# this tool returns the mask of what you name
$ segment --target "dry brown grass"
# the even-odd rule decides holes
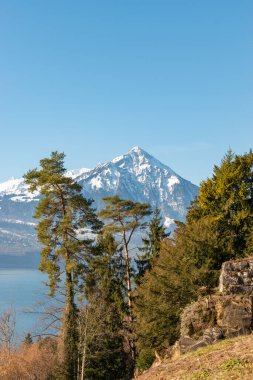
[[[22,345],[19,349],[14,352],[9,353],[9,351],[3,348],[0,349],[0,380],[44,380],[48,379],[50,375],[52,376],[56,367],[56,358],[55,345],[50,342],[44,342],[42,343],[35,343],[31,345]]]
[[[147,371],[136,379],[140,380],[199,380],[203,379],[212,380],[237,380],[241,379],[246,380],[253,380],[253,335],[252,335],[225,340],[215,345],[209,346],[192,353],[184,355],[176,359],[165,360],[162,364]]]

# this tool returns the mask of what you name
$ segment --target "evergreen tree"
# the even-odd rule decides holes
[[[155,259],[159,257],[161,241],[170,235],[166,233],[166,229],[163,225],[162,220],[159,209],[156,207],[153,214],[153,217],[150,221],[148,227],[147,236],[141,240],[145,246],[138,248],[143,254],[138,255],[136,260],[137,268],[138,272],[136,278],[137,284],[143,276],[147,270],[150,270],[152,266]]]
[[[134,328],[137,338],[137,347],[138,353],[137,366],[146,369],[146,364],[150,364],[150,360],[154,355],[155,350],[161,353],[170,345],[174,343],[179,336],[179,324],[181,311],[187,304],[197,297],[197,285],[198,277],[202,275],[195,267],[189,258],[184,255],[184,251],[176,247],[175,242],[170,239],[165,239],[161,244],[160,254],[151,270],[145,273],[140,284],[135,290],[134,307],[133,305],[135,318]],[[142,358],[146,356],[145,362]]]
[[[149,216],[151,212],[149,204],[143,204],[136,202],[121,199],[117,196],[109,197],[103,199],[107,206],[98,214],[102,219],[110,221],[104,226],[104,230],[114,235],[121,235],[122,238],[121,245],[124,251],[125,271],[125,283],[127,292],[126,296],[127,302],[127,320],[128,324],[126,337],[129,345],[132,358],[131,368],[133,372],[136,355],[132,327],[133,320],[132,307],[132,276],[133,270],[129,253],[129,246],[133,237],[135,232],[139,229],[143,229],[146,225],[145,217]]]
[[[194,264],[199,270],[204,268],[200,282],[205,287],[208,293],[217,285],[220,269],[223,262],[232,259],[251,254],[253,222],[253,155],[252,151],[243,155],[235,155],[229,150],[220,165],[214,167],[213,176],[200,184],[200,190],[198,198],[194,201],[188,212],[185,226],[178,231],[178,237],[180,234],[180,239],[176,242],[177,246],[180,244],[186,255]]]
[[[120,234],[122,238],[122,243],[124,251],[126,271],[126,276],[127,297],[129,312],[131,311],[132,301],[132,294],[131,265],[129,253],[129,245],[134,233],[139,229],[143,229],[146,225],[145,217],[151,215],[150,205],[121,199],[117,196],[103,198],[106,204],[106,208],[101,211],[98,215],[105,220],[109,220],[108,224],[105,225],[104,229],[109,232],[113,234]]]
[[[86,334],[80,334],[83,338],[80,343],[82,347],[81,352],[85,352],[85,358],[82,356],[81,360],[83,364],[82,374],[81,378],[87,378],[91,380],[124,379],[129,379],[129,352],[126,351],[124,335],[124,317],[126,312],[125,297],[125,288],[122,280],[125,269],[122,257],[121,250],[118,249],[118,245],[111,234],[99,234],[98,245],[98,253],[90,260],[89,271],[86,282],[86,298],[87,302],[82,312],[82,331],[86,331]],[[85,345],[87,349],[84,351]]]
[[[77,317],[76,294],[79,278],[86,269],[87,261],[87,257],[92,250],[92,245],[93,241],[84,235],[80,238],[81,231],[88,226],[95,232],[102,226],[91,207],[92,201],[86,199],[82,196],[81,187],[71,178],[66,176],[66,170],[64,167],[64,159],[65,155],[63,153],[53,152],[50,158],[45,158],[40,161],[41,168],[28,171],[24,178],[31,192],[36,191],[40,193],[41,198],[36,209],[35,218],[39,219],[37,230],[38,239],[42,245],[40,270],[48,274],[50,291],[51,296],[54,296],[60,286],[64,287],[65,302],[64,313],[62,321],[62,329],[64,352],[65,378],[70,380],[77,378],[77,343],[78,339],[76,321]]]
[[[187,223],[190,223],[208,218],[213,224],[219,237],[219,244],[220,250],[227,253],[227,259],[244,256],[246,252],[247,242],[250,236],[253,226],[253,153],[251,150],[247,153],[243,155],[234,155],[230,149],[223,159],[220,166],[215,166],[212,177],[201,183],[200,188],[199,196],[190,209],[187,215]]]
[[[25,337],[24,338],[23,342],[25,343],[23,344],[30,345],[34,342],[33,341],[31,333],[27,333]]]

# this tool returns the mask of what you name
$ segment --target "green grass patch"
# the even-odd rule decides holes
[[[227,360],[220,365],[220,368],[225,369],[231,370],[232,369],[242,368],[243,366],[243,364],[241,360],[237,358],[232,358],[228,360]]]
[[[210,375],[210,371],[204,369],[200,371],[199,371],[194,374],[193,375],[191,378],[191,380],[203,380],[208,379]]]
[[[225,348],[235,342],[242,340],[245,337],[243,336],[239,336],[241,337],[237,337],[229,339],[225,339],[215,344],[206,346],[206,347],[198,349],[196,351],[185,354],[185,356],[190,357],[197,357],[211,353],[221,349]]]

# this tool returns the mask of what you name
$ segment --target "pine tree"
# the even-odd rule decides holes
[[[174,343],[179,336],[179,328],[180,314],[183,308],[190,302],[197,297],[197,286],[196,281],[201,274],[195,267],[191,261],[184,255],[184,251],[177,247],[172,239],[165,239],[161,244],[160,254],[154,265],[150,271],[146,272],[139,286],[136,288],[133,308],[135,317],[134,328],[137,338],[137,345],[138,355],[137,366],[145,369],[146,364],[150,363],[150,359],[154,356],[155,350],[161,353],[170,345]],[[143,359],[143,353],[146,358],[146,363]]]
[[[147,236],[142,239],[144,246],[138,249],[143,253],[137,255],[136,263],[138,272],[136,276],[136,282],[138,283],[145,273],[146,271],[151,269],[155,259],[159,257],[161,241],[170,235],[166,233],[166,229],[163,225],[162,220],[159,209],[156,207],[153,214],[153,217],[150,221],[148,227]]]
[[[129,253],[129,246],[133,237],[135,232],[139,229],[142,229],[146,227],[146,222],[145,217],[149,216],[151,212],[149,204],[143,204],[136,202],[121,199],[117,196],[109,197],[103,199],[107,207],[98,214],[102,219],[110,221],[104,226],[104,230],[114,235],[121,236],[122,239],[121,244],[124,252],[125,266],[125,283],[127,292],[126,296],[127,300],[127,318],[128,324],[126,337],[129,345],[132,358],[131,368],[133,371],[136,355],[132,327],[133,322],[132,303],[132,277],[133,269],[131,265],[131,259]]]
[[[187,215],[187,223],[203,220],[208,217],[215,227],[219,238],[219,245],[221,250],[227,252],[227,259],[244,256],[247,247],[247,243],[253,227],[253,153],[251,150],[247,153],[243,155],[234,155],[230,149],[222,161],[220,166],[215,166],[212,177],[201,183],[200,188],[199,196],[190,209]]]
[[[64,353],[65,379],[75,379],[77,375],[77,343],[78,339],[76,322],[77,316],[76,296],[77,288],[80,277],[86,268],[87,262],[87,257],[92,250],[92,240],[84,235],[80,239],[80,235],[85,228],[89,226],[95,233],[101,226],[91,206],[92,201],[85,199],[82,195],[81,190],[81,186],[75,182],[72,178],[66,176],[66,170],[64,167],[64,153],[52,152],[51,156],[40,161],[41,168],[28,171],[24,178],[31,192],[37,191],[41,196],[34,217],[39,219],[37,230],[38,239],[42,245],[40,270],[48,274],[49,279],[50,295],[53,297],[62,285],[64,289],[65,301],[64,311],[62,321],[62,329]]]
[[[151,213],[150,205],[121,199],[117,195],[112,197],[107,197],[103,199],[106,204],[106,208],[101,211],[98,215],[105,220],[110,220],[108,224],[105,225],[104,229],[109,232],[113,234],[117,234],[121,235],[125,258],[126,272],[126,278],[127,296],[129,311],[131,310],[132,302],[132,294],[131,265],[129,253],[129,245],[134,233],[139,229],[143,229],[146,225],[145,217],[150,215]]]
[[[122,379],[129,379],[130,373],[129,366],[129,352],[126,351],[124,333],[124,317],[126,312],[125,295],[125,288],[123,282],[123,274],[125,269],[121,251],[118,248],[119,244],[116,242],[111,234],[100,234],[98,240],[98,248],[97,255],[94,255],[90,262],[86,285],[86,298],[87,302],[82,312],[83,316],[82,329],[86,331],[86,358],[82,357],[82,361],[84,365],[83,373],[84,377],[93,380]],[[82,353],[84,348],[84,339],[82,342]]]

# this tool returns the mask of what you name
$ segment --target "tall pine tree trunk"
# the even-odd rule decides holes
[[[77,342],[78,342],[76,321],[77,315],[77,311],[74,298],[74,286],[72,276],[66,269],[66,300],[64,313],[63,326],[64,357],[65,375],[65,380],[73,380],[77,379],[77,363],[78,355]]]
[[[125,231],[123,234],[124,247],[124,251],[126,264],[126,278],[127,290],[128,312],[129,312],[128,319],[128,324],[127,331],[128,329],[127,338],[130,350],[130,352],[132,360],[132,371],[133,373],[136,357],[136,349],[133,337],[133,320],[132,307],[131,280],[130,265],[130,261],[128,247],[126,236]]]
[[[87,349],[87,337],[88,321],[89,311],[88,307],[86,307],[85,314],[85,324],[83,340],[82,361],[81,359],[81,371],[80,380],[84,380],[85,372],[86,359]]]
[[[131,314],[132,303],[131,286],[131,277],[130,268],[129,255],[128,248],[125,235],[124,236],[123,238],[124,242],[124,251],[126,266],[126,276],[127,294],[127,298],[129,310],[130,316]]]
[[[66,260],[65,269],[66,281],[65,279],[66,287],[66,298],[64,315],[63,326],[64,353],[65,376],[66,380],[77,380],[78,357],[77,338],[76,313],[75,296],[73,276],[72,272],[69,271],[68,266],[70,258],[70,253],[66,247]],[[60,191],[60,198],[61,202],[62,214],[63,220],[66,215],[66,211],[64,197]],[[64,242],[67,246],[68,240],[68,236],[67,231],[64,235]]]

